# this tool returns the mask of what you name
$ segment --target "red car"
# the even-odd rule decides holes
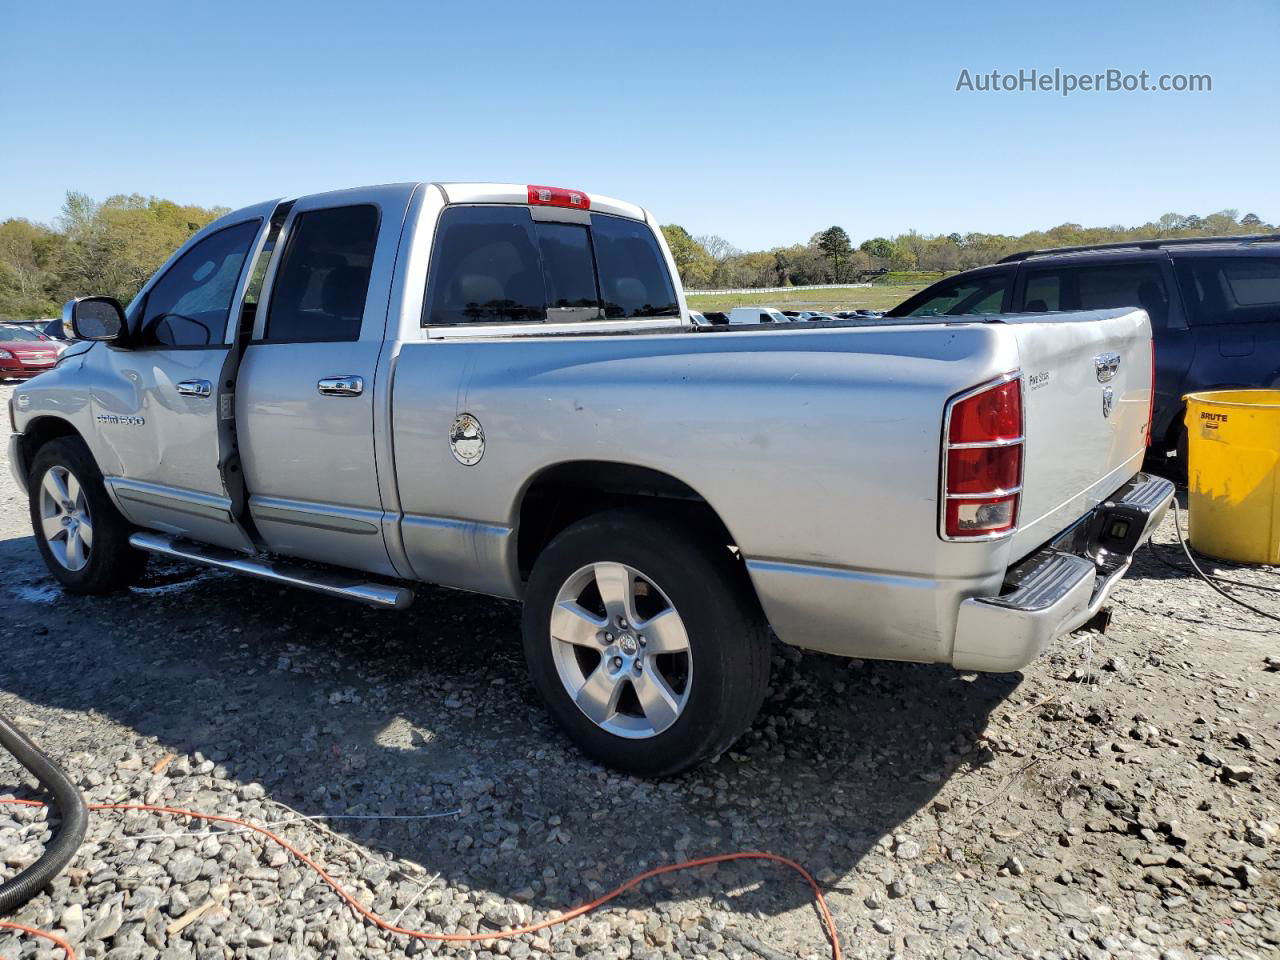
[[[64,347],[59,342],[21,327],[0,324],[0,379],[7,378],[27,379],[54,366]]]

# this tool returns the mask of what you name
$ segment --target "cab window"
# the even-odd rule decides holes
[[[670,316],[679,316],[679,310],[670,276],[652,230],[644,222],[594,213],[591,218],[591,228],[599,270],[599,280],[605,315],[610,319]]]
[[[379,208],[366,204],[307,211],[298,214],[291,226],[272,288],[264,335],[267,342],[319,342],[352,341],[359,339],[379,225]]]
[[[185,253],[163,274],[146,295],[138,343],[144,346],[194,347],[223,344],[231,302],[246,258],[261,223],[256,219],[220,230],[203,239]]]

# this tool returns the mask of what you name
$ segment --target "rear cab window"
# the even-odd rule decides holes
[[[649,318],[679,318],[679,307],[663,255],[647,223],[593,212],[586,223],[534,220],[528,207],[500,205],[459,206],[448,207],[441,215],[433,245],[422,321],[424,326],[443,327],[471,324],[562,323]]]
[[[1280,257],[1270,256],[1231,257],[1187,257],[1176,260],[1178,279],[1193,327],[1241,323],[1280,322]]]

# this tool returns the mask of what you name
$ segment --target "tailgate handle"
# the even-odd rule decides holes
[[[317,383],[318,392],[327,396],[357,396],[362,394],[364,386],[363,377],[352,375],[322,378]]]
[[[1098,382],[1104,383],[1110,381],[1115,376],[1121,361],[1120,353],[1108,352],[1094,357],[1095,370]]]

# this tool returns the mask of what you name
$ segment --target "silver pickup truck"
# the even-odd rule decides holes
[[[1150,324],[1142,310],[694,328],[671,257],[653,216],[637,206],[585,192],[526,185],[406,183],[267,202],[222,216],[177,251],[127,307],[96,296],[69,302],[64,321],[79,340],[54,368],[15,390],[9,458],[28,493],[36,542],[52,574],[70,591],[95,594],[137,578],[149,553],[176,557],[396,609],[411,603],[415,581],[524,600],[523,642],[532,678],[550,711],[590,757],[644,775],[671,775],[723,750],[751,724],[769,682],[769,626],[784,643],[839,655],[952,664],[966,670],[1013,671],[1093,616],[1171,501],[1171,484],[1139,473],[1152,411]]]

